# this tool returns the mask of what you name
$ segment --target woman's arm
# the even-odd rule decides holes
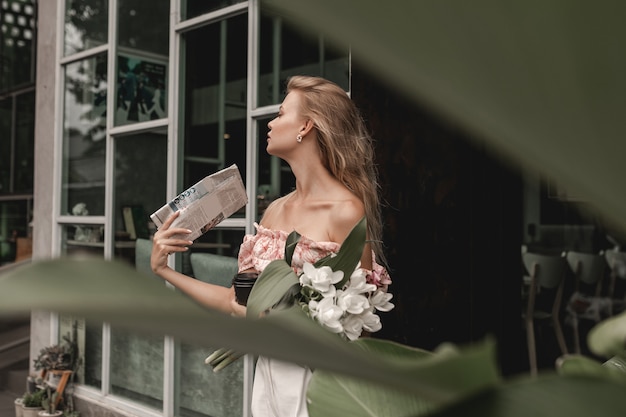
[[[175,235],[188,235],[192,231],[182,228],[170,228],[171,224],[178,216],[180,212],[174,212],[154,235],[151,256],[151,268],[153,272],[196,301],[207,307],[237,316],[245,316],[246,309],[235,301],[234,289],[204,282],[183,274],[169,267],[168,262],[168,255],[177,252],[186,252],[193,242],[189,240],[171,237]]]

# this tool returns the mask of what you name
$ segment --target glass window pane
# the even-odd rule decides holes
[[[190,19],[201,15],[210,12],[235,4],[242,2],[246,0],[182,0],[182,20]]]
[[[17,200],[13,201],[0,201],[0,265],[18,261],[31,257],[32,253],[32,244],[31,231],[29,227],[29,223],[31,219],[32,200]]]
[[[189,52],[183,54],[184,80],[184,107],[181,112],[183,119],[185,155],[183,185],[191,185],[205,176],[234,163],[238,165],[243,178],[245,178],[246,144],[246,113],[247,29],[247,16],[243,14],[205,26],[184,35],[184,49]]]
[[[155,229],[154,225],[148,216],[162,206],[166,202],[167,166],[167,138],[166,131],[160,132],[146,132],[133,135],[120,137],[115,139],[115,221],[116,253],[134,262],[134,255],[128,251],[124,251],[124,242],[134,241],[138,238],[149,239]]]
[[[118,43],[125,51],[128,47],[130,53],[150,53],[167,56],[169,47],[169,18],[170,0],[153,0],[149,1],[141,0],[119,0],[118,5]]]
[[[257,120],[258,143],[258,162],[257,185],[257,213],[258,217],[257,222],[262,216],[265,209],[272,201],[281,196],[283,196],[295,189],[295,178],[288,164],[281,159],[274,156],[269,155],[266,150],[267,143],[265,139],[269,130],[267,124],[274,117]]]
[[[34,180],[34,137],[35,115],[35,92],[32,91],[27,93],[16,96],[16,117],[15,134],[16,134],[14,167],[15,173],[15,180],[14,191],[17,193],[32,193]]]
[[[34,82],[35,42],[35,14],[36,4],[35,0],[9,1],[0,1],[0,92],[22,85]]]
[[[81,203],[85,204],[90,215],[104,215],[104,200],[106,141],[106,71],[106,53],[67,65],[65,71],[65,94],[63,140],[63,166],[61,214],[70,214],[75,206]]]
[[[176,415],[183,417],[195,417],[201,415],[220,417],[237,417],[242,415],[243,397],[243,360],[238,361],[218,373],[214,373],[210,367],[196,365],[203,363],[205,358],[219,347],[204,347],[195,345],[181,344],[178,350],[180,367],[179,384],[177,388],[177,401],[178,407]],[[244,231],[239,229],[214,228],[195,241],[191,248],[191,253],[210,253],[233,258],[234,267],[236,271],[236,259],[240,245],[243,239]],[[213,267],[199,263],[191,264],[188,255],[183,260],[183,272],[198,279],[222,285],[229,285],[233,276],[216,276]]]
[[[118,59],[118,65],[115,124],[120,125],[158,119],[167,117],[167,61],[150,58],[140,58],[136,55],[130,54],[119,54]]]
[[[161,410],[163,401],[164,346],[162,337],[152,336],[141,336],[119,329],[111,328],[110,378],[112,394],[122,396],[156,409]]]
[[[176,415],[182,417],[210,416],[215,417],[239,417],[243,415],[243,359],[238,360],[215,374],[208,365],[203,365],[207,356],[214,352],[217,348],[211,348],[182,344],[180,348],[181,361],[180,366],[179,408]]]
[[[0,194],[7,194],[12,192],[11,180],[12,164],[12,150],[12,113],[13,100],[10,96],[0,101]]]
[[[64,54],[69,55],[107,43],[108,33],[108,0],[67,0],[65,14],[65,44]]]
[[[102,225],[82,224],[77,222],[76,224],[68,225],[64,225],[62,229],[62,255],[70,256],[75,255],[90,255],[104,257],[104,249],[103,234],[104,228]]]
[[[260,21],[259,52],[259,77],[258,106],[276,104],[283,100],[284,94],[285,81],[289,76],[298,74],[303,75],[322,76],[337,83],[349,92],[349,51],[345,49],[340,49],[325,41],[322,35],[315,36],[304,32],[296,26],[278,17],[262,12]]]
[[[84,361],[79,369],[77,377],[77,382],[93,387],[98,388],[102,388],[102,324],[95,322],[84,321],[84,348],[79,347],[79,354],[84,356]]]

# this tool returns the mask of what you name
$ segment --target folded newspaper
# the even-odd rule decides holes
[[[177,211],[182,212],[170,227],[186,228],[193,231],[189,236],[174,236],[192,240],[196,239],[243,207],[249,202],[238,167],[234,163],[233,165],[206,177],[183,192],[149,216],[159,229],[170,215]]]

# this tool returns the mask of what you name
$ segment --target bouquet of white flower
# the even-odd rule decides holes
[[[391,282],[385,270],[370,271],[360,267],[360,259],[364,248],[366,233],[366,219],[362,219],[353,229],[341,246],[339,252],[321,259],[314,264],[304,263],[302,273],[298,276],[291,266],[292,257],[301,235],[294,231],[288,236],[285,247],[285,258],[272,261],[258,277],[250,294],[247,305],[247,316],[253,318],[276,309],[299,308],[331,332],[336,333],[348,340],[356,340],[365,331],[372,333],[380,330],[382,326],[377,311],[387,312],[395,307],[391,302],[392,294],[385,290]],[[208,357],[204,362],[213,366],[214,371],[218,371],[242,355],[226,349],[220,349]]]

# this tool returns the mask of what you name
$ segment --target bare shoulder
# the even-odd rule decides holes
[[[333,207],[332,214],[329,219],[331,227],[330,226],[332,240],[338,242],[343,242],[352,229],[365,215],[365,211],[363,203],[358,198],[354,197],[340,201]]]
[[[282,209],[286,200],[290,194],[283,196],[276,199],[269,204],[264,213],[260,222],[264,227],[271,228],[275,224],[277,219],[281,216]]]

